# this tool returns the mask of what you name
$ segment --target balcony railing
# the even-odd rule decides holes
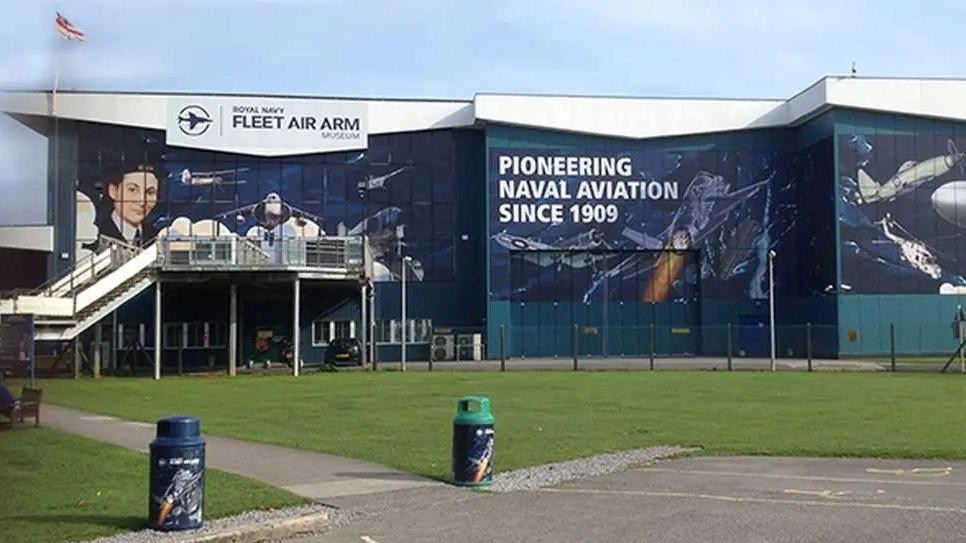
[[[342,237],[294,238],[267,240],[233,237],[166,237],[158,240],[159,248],[159,266],[164,270],[230,271],[235,270],[318,269],[352,274],[362,272],[362,243],[360,238]]]

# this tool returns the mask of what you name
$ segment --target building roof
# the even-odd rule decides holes
[[[496,123],[605,136],[639,139],[783,126],[796,126],[833,107],[842,107],[966,121],[966,80],[929,78],[886,78],[827,76],[788,99],[654,98],[642,97],[580,96],[479,93],[470,100],[444,100],[271,96],[279,100],[317,100],[325,102],[364,102],[368,109],[368,134],[376,134],[470,126],[480,123]],[[166,127],[166,104],[169,97],[212,96],[240,96],[224,94],[203,95],[179,93],[124,93],[64,91],[56,94],[56,113],[59,118],[159,129]],[[4,111],[15,114],[50,116],[54,107],[51,91],[6,92],[2,105]]]

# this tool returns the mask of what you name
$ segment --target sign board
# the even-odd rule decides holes
[[[169,97],[167,104],[166,143],[170,145],[263,156],[277,156],[365,149],[368,143],[367,104],[363,102],[274,98],[236,97],[183,97]]]
[[[33,368],[34,352],[34,320],[32,315],[3,315],[0,319],[0,371],[9,370],[15,374],[26,375],[28,368]]]

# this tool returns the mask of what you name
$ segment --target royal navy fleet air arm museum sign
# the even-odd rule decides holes
[[[234,97],[183,97],[169,97],[167,104],[166,141],[168,145],[263,156],[278,156],[364,149],[368,145],[367,106],[365,102],[276,98]]]

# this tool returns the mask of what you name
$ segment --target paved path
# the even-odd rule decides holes
[[[332,498],[430,486],[442,486],[441,483],[365,461],[214,436],[206,436],[206,462],[208,466],[261,481],[311,499],[324,502]],[[82,436],[140,451],[147,452],[148,445],[155,436],[154,424],[128,421],[108,416],[96,415],[58,406],[45,404],[42,415],[44,425]]]
[[[704,541],[726,542],[860,542],[962,541],[966,528],[966,462],[907,460],[788,458],[765,457],[697,457],[658,463],[631,471],[576,481],[539,491],[502,494],[463,491],[449,487],[413,489],[364,497],[342,497],[332,501],[352,518],[321,535],[302,539],[298,543],[352,543],[445,542],[458,541],[488,543],[517,542],[643,541],[665,543]]]

